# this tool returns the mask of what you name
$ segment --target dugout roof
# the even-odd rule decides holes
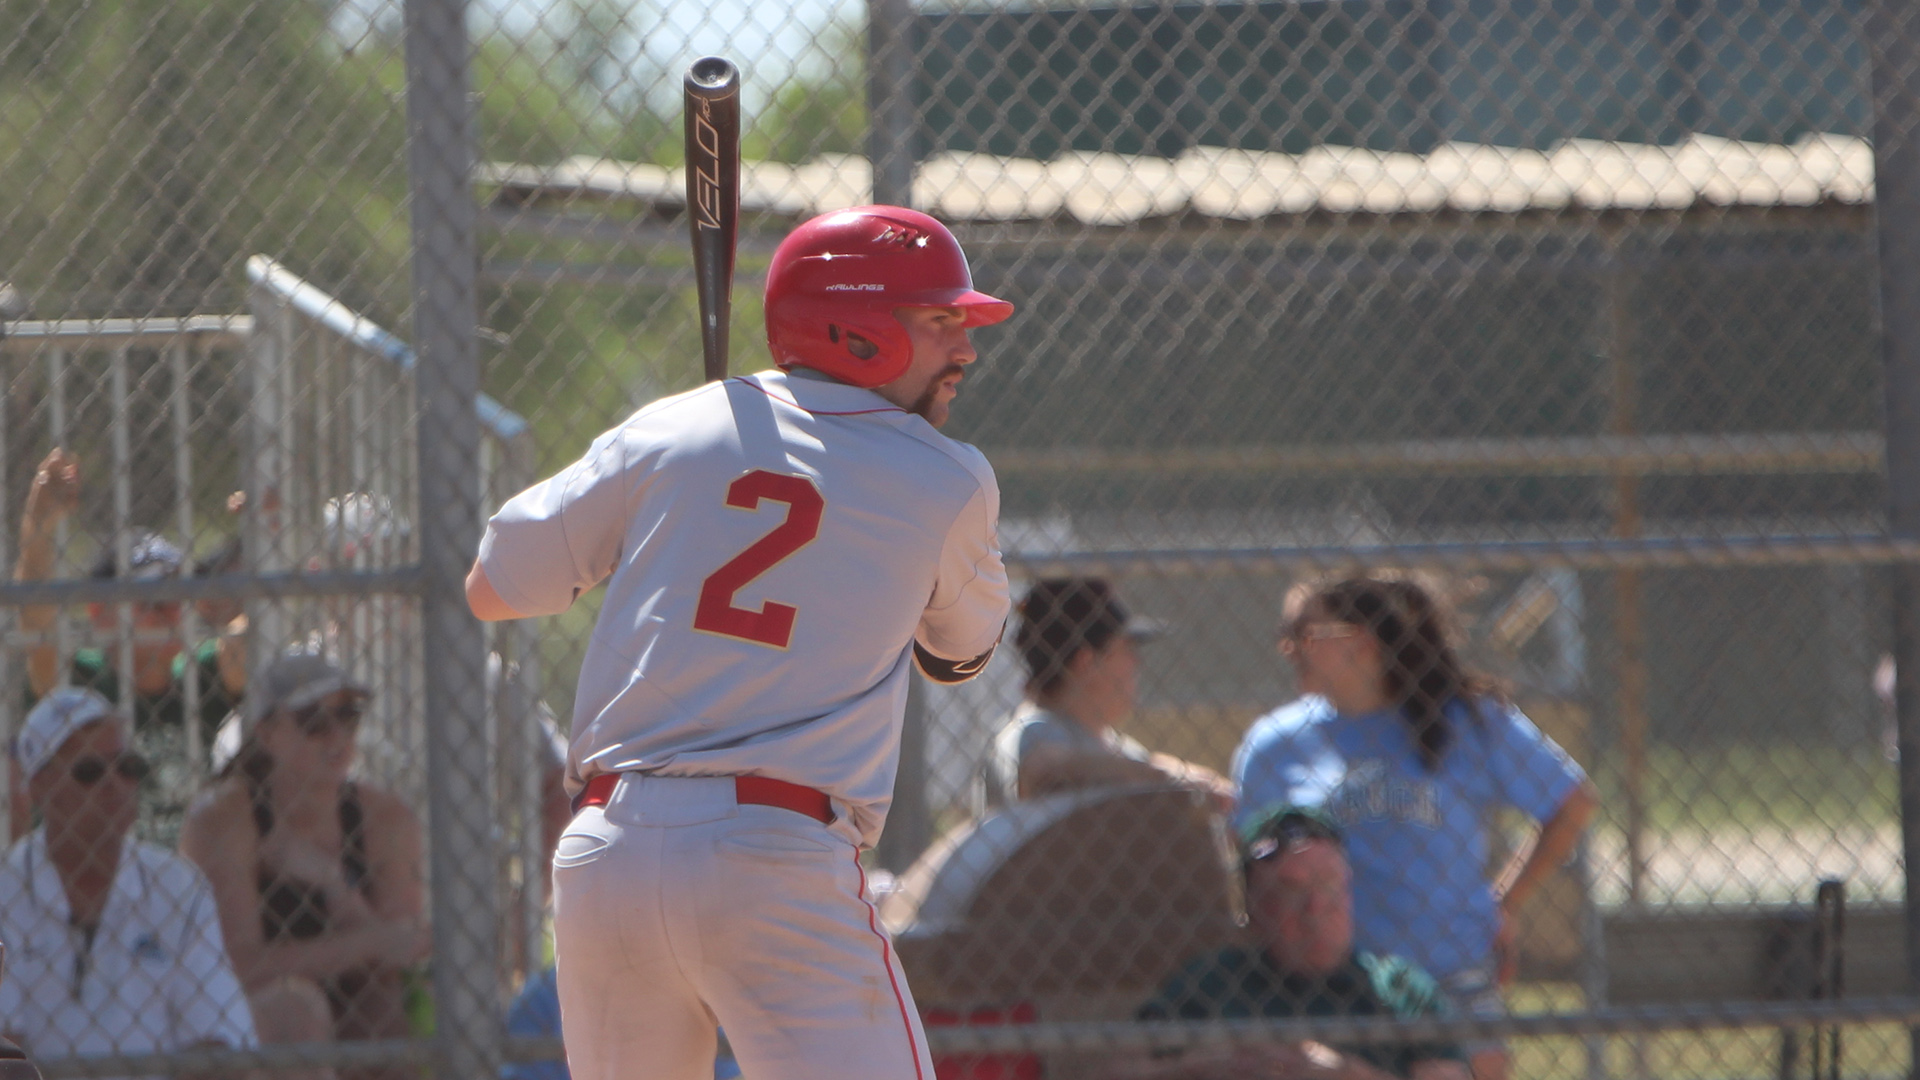
[[[1186,216],[1238,221],[1316,213],[1526,212],[1572,210],[1683,210],[1699,206],[1760,207],[1868,203],[1872,197],[1873,156],[1869,142],[1853,136],[1815,133],[1788,144],[1756,143],[1697,134],[1672,145],[1568,139],[1547,150],[1452,142],[1423,154],[1327,145],[1296,154],[1195,146],[1176,158],[1072,151],[1050,161],[947,152],[918,163],[914,184],[914,205],[950,222],[1072,221],[1095,226],[1121,226],[1142,220]],[[666,214],[684,208],[684,171],[655,165],[578,157],[549,165],[498,163],[481,166],[475,178],[505,203],[600,201],[639,204]],[[742,170],[742,210],[795,218],[870,201],[871,170],[865,157],[829,154],[800,165],[748,160]]]

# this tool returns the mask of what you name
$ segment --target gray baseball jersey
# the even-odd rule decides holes
[[[483,570],[503,600],[524,615],[558,614],[601,579],[611,579],[582,666],[571,734],[569,785],[575,791],[595,773],[634,771],[664,776],[763,775],[819,789],[842,804],[860,843],[877,840],[892,794],[913,644],[940,661],[967,661],[992,652],[1008,613],[1007,579],[996,540],[999,492],[986,458],[873,392],[802,372],[769,371],[716,383],[654,403],[594,441],[584,458],[508,502],[491,520],[479,552]]]

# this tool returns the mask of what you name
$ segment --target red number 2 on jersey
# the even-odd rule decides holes
[[[784,649],[790,644],[797,608],[767,600],[758,612],[733,605],[736,592],[817,537],[824,508],[824,499],[811,482],[802,477],[754,469],[730,483],[725,502],[730,507],[753,510],[764,500],[788,504],[788,514],[782,523],[707,577],[702,586],[694,622],[696,629]]]

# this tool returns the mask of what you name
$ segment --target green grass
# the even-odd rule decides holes
[[[1648,825],[1656,829],[1734,826],[1887,823],[1897,819],[1897,772],[1895,764],[1873,749],[1857,750],[1815,746],[1731,744],[1713,748],[1684,751],[1669,746],[1651,749],[1642,781]],[[1626,792],[1623,762],[1610,754],[1592,771],[1603,796],[1603,814],[1617,825],[1625,822]]]
[[[1772,1080],[1779,1075],[1780,1031],[1769,1027],[1694,1033],[1667,1033],[1638,1037],[1611,1037],[1604,1040],[1609,1077],[1631,1080],[1641,1076],[1672,1080]],[[1907,1074],[1909,1041],[1906,1030],[1898,1025],[1875,1024],[1851,1026],[1843,1031],[1842,1072],[1849,1077],[1903,1077]],[[1514,1080],[1585,1080],[1587,1073],[1586,1041],[1572,1037],[1512,1040]],[[1583,996],[1577,987],[1563,984],[1528,984],[1509,991],[1508,1002],[1514,1013],[1573,1012],[1583,1008]],[[1802,1031],[1802,1049],[1795,1077],[1811,1076],[1807,1033]]]

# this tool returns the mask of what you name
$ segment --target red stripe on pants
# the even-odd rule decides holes
[[[880,941],[882,958],[909,1043],[909,1050],[914,1062],[916,1080],[924,1080],[921,1065],[918,1045],[913,1035],[911,1021],[891,960],[891,942],[877,924],[877,910],[871,901],[867,899],[867,880],[856,850],[855,862],[860,881],[860,898],[867,908],[869,928]]]

